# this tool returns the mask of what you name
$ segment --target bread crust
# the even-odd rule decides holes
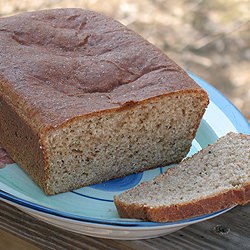
[[[127,204],[123,203],[116,197],[113,199],[119,214],[121,218],[136,218],[141,219],[146,221],[163,222],[170,222],[199,216],[212,213],[220,210],[232,207],[236,205],[244,205],[250,201],[250,183],[240,188],[229,190],[225,192],[217,194],[213,196],[209,196],[199,200],[195,200],[181,204],[177,204],[170,206],[166,206],[150,207],[146,205],[131,204]]]

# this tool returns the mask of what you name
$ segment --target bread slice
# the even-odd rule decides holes
[[[143,183],[115,197],[114,201],[120,216],[126,218],[136,218],[150,221],[161,222],[166,222],[179,220],[210,213],[223,209],[231,207],[237,204],[245,204],[250,201],[250,135],[237,134],[230,132],[216,142],[191,157],[184,160],[179,164],[168,170],[166,172],[150,181]]]
[[[26,13],[0,19],[0,144],[9,154],[43,189],[48,194],[54,194],[105,181],[159,166],[181,161],[188,152],[208,102],[208,95],[177,65],[158,49],[137,34],[118,22],[99,13],[80,9],[57,9]]]

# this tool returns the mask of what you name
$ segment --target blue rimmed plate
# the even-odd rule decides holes
[[[146,180],[151,179],[166,170],[166,168],[158,168],[104,183],[87,187],[50,197],[45,195],[16,164],[11,164],[0,170],[0,195],[1,199],[14,205],[26,212],[50,223],[69,230],[93,236],[124,239],[138,239],[158,236],[172,232],[188,225],[212,218],[226,211],[226,210],[211,214],[171,223],[161,223],[145,222],[134,220],[120,219],[115,208],[113,201],[113,196]],[[208,92],[211,101],[201,123],[189,154],[190,155],[205,147],[230,131],[236,131],[244,133],[250,133],[250,129],[249,124],[237,109],[224,97],[219,92],[199,78],[190,73],[190,76]]]

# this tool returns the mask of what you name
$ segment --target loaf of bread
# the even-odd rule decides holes
[[[115,204],[121,217],[130,218],[136,218],[158,222],[166,222],[179,220],[210,213],[239,204],[247,204],[250,200],[250,135],[235,134],[231,132],[226,135],[213,144],[202,150],[193,156],[184,160],[179,164],[152,180],[141,184],[115,197]]]
[[[178,66],[158,49],[137,34],[116,21],[101,14],[81,9],[58,9],[26,13],[0,19],[0,144],[19,165],[43,188],[44,192],[51,195],[134,173],[158,166],[179,162],[188,152],[208,102],[208,95]]]

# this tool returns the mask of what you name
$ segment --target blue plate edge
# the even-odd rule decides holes
[[[173,222],[167,222],[163,223],[155,222],[137,221],[133,222],[122,221],[116,220],[118,221],[107,220],[95,219],[82,216],[75,216],[69,213],[63,212],[38,205],[34,203],[27,201],[21,199],[15,196],[10,194],[3,191],[0,191],[0,198],[2,198],[9,201],[9,202],[17,204],[21,206],[47,214],[57,216],[61,218],[71,219],[72,220],[98,224],[108,225],[115,226],[123,226],[132,227],[130,226],[139,227],[148,227],[169,226],[173,226],[178,225],[176,226],[186,223],[190,223],[206,219],[208,219],[224,212],[225,211],[231,209],[229,208],[223,209],[212,213],[199,216],[186,219]]]
[[[250,134],[250,124],[237,107],[225,96],[220,93],[217,89],[200,78],[194,74],[188,71],[187,72],[192,79],[203,88],[208,92],[210,100],[214,102],[218,108],[222,111],[233,124],[236,128],[238,132],[245,134]],[[230,111],[229,109],[225,109],[225,107],[230,107]],[[233,114],[235,114],[236,112],[237,117]]]

